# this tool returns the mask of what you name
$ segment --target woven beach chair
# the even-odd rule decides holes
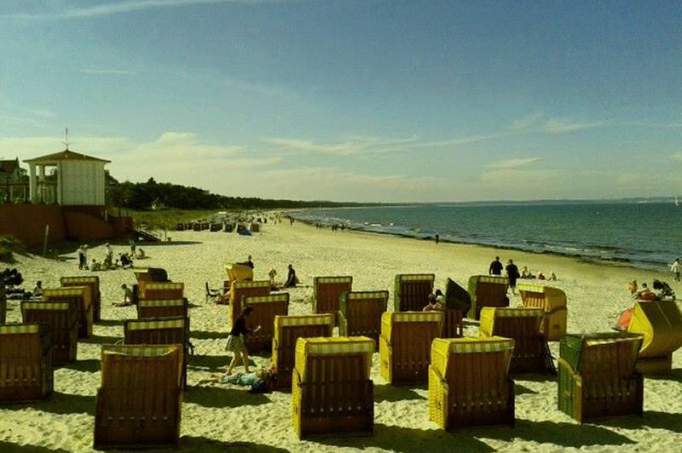
[[[319,314],[326,313],[332,314],[335,318],[336,324],[336,316],[339,309],[339,304],[340,298],[343,294],[352,290],[352,276],[323,276],[313,278],[313,313]]]
[[[139,301],[137,305],[137,311],[138,319],[173,317],[188,317],[188,300],[180,298],[182,299],[166,299],[156,300],[144,299]]]
[[[646,375],[665,374],[670,372],[672,368],[672,354],[682,346],[682,315],[676,301],[655,301],[651,302],[641,301],[636,303],[628,330],[629,332],[642,335],[643,339],[636,366],[639,371]]]
[[[4,285],[0,285],[0,324],[5,324],[6,320],[7,304],[6,294],[5,290]]]
[[[507,292],[509,283],[507,278],[483,275],[471,276],[468,283],[468,291],[471,296],[472,304],[467,317],[473,319],[479,319],[482,307],[509,307],[509,300],[507,296]]]
[[[374,416],[373,383],[370,378],[372,357],[375,347],[374,341],[366,337],[337,337],[333,338],[299,338],[296,343],[295,354],[295,366],[292,379],[292,418],[294,431],[299,438],[318,434],[361,433],[370,435],[373,431]]]
[[[289,293],[277,293],[264,296],[247,296],[242,299],[244,307],[251,307],[253,310],[247,319],[247,328],[253,329],[258,326],[262,326],[259,331],[250,333],[246,337],[246,345],[249,352],[254,353],[270,350],[274,336],[274,321],[276,316],[284,316],[288,315],[289,298]]]
[[[642,336],[633,334],[612,332],[582,335],[569,334],[562,337],[560,344],[558,395],[558,408],[579,422],[601,417],[634,414],[643,415],[643,376],[634,368],[638,352],[642,343]]]
[[[544,312],[544,316],[541,330],[548,341],[558,341],[562,336],[566,334],[567,318],[567,305],[566,294],[560,289],[552,287],[527,283],[520,283],[516,285],[522,298],[523,306],[531,308],[541,308]]]
[[[92,335],[93,323],[93,309],[91,297],[92,292],[90,287],[77,286],[71,287],[48,289],[44,289],[42,297],[43,301],[48,303],[59,302],[75,303],[78,308],[78,330],[79,338],[87,338]]]
[[[428,296],[433,293],[434,282],[435,278],[435,274],[399,274],[395,276],[394,287],[394,311],[421,311],[428,303]]]
[[[238,316],[242,313],[243,307],[243,298],[251,296],[266,296],[270,294],[271,290],[271,285],[269,280],[261,280],[257,281],[235,281],[231,284],[231,288],[229,298],[229,308],[231,325],[234,325]]]
[[[510,367],[511,373],[556,373],[556,369],[552,360],[547,341],[541,331],[541,327],[544,311],[539,308],[501,308],[485,307],[481,310],[479,334],[481,338],[490,337],[504,337],[514,339],[515,345]]]
[[[403,384],[426,383],[428,378],[428,368],[432,341],[441,335],[443,320],[443,313],[439,311],[423,312],[387,312],[382,315],[382,323],[380,341],[381,375],[389,384]]]
[[[23,301],[21,305],[22,316],[24,324],[39,324],[44,326],[47,330],[53,350],[53,366],[61,365],[75,361],[77,357],[78,325],[78,307],[75,303],[63,302],[49,302]]]
[[[101,319],[101,301],[100,282],[98,276],[72,276],[68,277],[63,277],[59,280],[62,287],[80,286],[89,287],[91,292],[91,297],[93,308],[93,321],[98,323]]]
[[[253,280],[253,269],[249,266],[244,265],[235,263],[236,264],[231,264],[225,265],[225,269],[227,274],[228,280],[230,283],[236,281],[249,281]]]
[[[139,286],[139,300],[173,300],[182,299],[184,294],[184,283],[180,282],[141,282]]]
[[[53,392],[53,378],[52,349],[47,328],[38,324],[9,324],[0,326],[0,402],[21,402],[41,400],[46,398]]]
[[[515,416],[515,403],[514,382],[509,376],[509,369],[514,343],[512,339],[497,337],[480,338],[434,339],[431,350],[431,364],[429,368],[428,395],[430,419],[446,430],[475,425],[514,424]]]
[[[187,364],[189,352],[189,319],[182,317],[176,318],[165,318],[134,320],[127,320],[124,324],[124,343],[127,345],[177,345],[181,346],[182,381],[183,388],[186,384],[187,370]]]
[[[178,446],[180,428],[182,391],[181,386],[182,350],[177,346],[148,346],[107,345],[102,347],[101,360],[101,385],[97,393],[94,435],[94,445],[96,449],[109,448],[123,449],[144,447],[148,448]]]
[[[381,318],[383,314],[387,309],[388,291],[353,291],[344,293],[341,297],[338,315],[339,335],[344,336],[364,336],[373,339],[378,347],[379,338],[381,331]]]
[[[272,343],[272,364],[276,374],[276,382],[277,388],[284,389],[291,388],[291,379],[294,366],[295,349],[297,338],[322,337],[331,337],[334,325],[334,317],[330,314],[321,314],[317,315],[276,316],[274,322],[274,337]]]

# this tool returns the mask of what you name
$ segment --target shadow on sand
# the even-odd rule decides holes
[[[411,388],[409,387],[402,387],[386,384],[382,385],[374,385],[374,399],[376,403],[383,402],[394,402],[408,400],[422,400],[427,399],[420,395]]]
[[[223,339],[227,340],[228,335],[229,337],[229,332],[202,331],[195,330],[191,330],[190,334],[190,338],[193,338],[201,340],[216,339]]]
[[[48,400],[31,403],[31,407],[41,411],[57,414],[86,414],[94,416],[95,412],[96,400],[96,396],[88,396],[62,393],[60,392],[54,392]]]
[[[187,389],[184,398],[185,402],[211,408],[229,408],[245,406],[255,406],[269,403],[270,401],[264,394],[254,393],[249,393],[246,386],[240,389],[227,388],[216,386],[192,386]]]
[[[100,360],[96,359],[87,359],[85,360],[80,360],[60,366],[59,368],[85,372],[96,372],[100,371]]]
[[[16,444],[9,442],[4,441],[0,441],[0,451],[9,453],[12,452],[23,453],[21,452],[32,453],[68,453],[68,451],[63,449],[57,449],[37,446],[27,445],[22,445]]]
[[[218,452],[235,452],[272,453],[286,453],[288,450],[281,448],[249,442],[228,442],[210,439],[203,437],[187,436],[183,436],[180,441],[180,448],[182,451],[197,452],[205,452],[209,453]]]

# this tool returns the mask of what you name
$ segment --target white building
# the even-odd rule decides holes
[[[109,161],[77,153],[67,149],[64,151],[23,161],[29,165],[29,189],[31,203],[56,203],[63,206],[104,206],[106,180],[104,167]]]

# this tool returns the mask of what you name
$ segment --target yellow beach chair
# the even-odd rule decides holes
[[[642,415],[643,409],[643,376],[634,368],[638,351],[642,343],[642,337],[638,335],[616,332],[581,335],[566,335],[561,339],[560,348],[558,394],[558,408],[579,422],[600,417],[635,414]]]
[[[45,326],[49,334],[53,352],[53,365],[61,365],[75,361],[77,357],[78,325],[78,307],[75,303],[61,302],[53,302],[49,303],[45,302],[23,301],[21,305],[22,316],[24,324],[40,324]]]
[[[319,314],[324,313],[329,313],[336,317],[339,307],[340,298],[344,293],[352,291],[352,284],[353,278],[350,276],[325,276],[323,277],[315,277],[313,280],[313,313]]]
[[[516,285],[521,296],[524,307],[533,308],[541,308],[544,312],[544,317],[541,330],[548,341],[558,341],[562,336],[566,334],[567,318],[567,305],[566,294],[560,289],[552,287],[528,283],[520,283]]]
[[[542,309],[536,308],[502,308],[484,307],[480,313],[480,326],[479,331],[480,337],[504,337],[514,339],[515,345],[510,367],[511,373],[556,373],[556,369],[552,360],[547,341],[541,331],[541,325],[544,313]]]
[[[225,268],[229,283],[237,281],[249,281],[253,280],[253,269],[248,266],[240,264],[226,264]]]
[[[78,308],[78,326],[79,338],[87,338],[92,335],[93,323],[93,309],[91,296],[92,294],[91,287],[76,286],[70,287],[47,289],[43,291],[42,301],[50,303],[59,302],[75,303]]]
[[[101,303],[100,282],[98,276],[71,276],[60,278],[60,283],[62,287],[81,286],[89,287],[91,292],[91,297],[93,308],[93,321],[98,323],[101,319]]]
[[[101,360],[101,385],[97,393],[94,434],[94,445],[95,449],[110,448],[125,449],[142,447],[147,448],[177,447],[179,443],[182,392],[181,385],[182,352],[179,346],[151,346],[107,345],[102,347]]]
[[[244,307],[251,307],[253,310],[247,319],[247,328],[253,330],[258,326],[262,327],[256,332],[252,332],[246,336],[246,345],[249,352],[252,353],[264,351],[271,348],[274,335],[274,321],[276,316],[284,316],[288,315],[289,298],[289,293],[277,293],[264,296],[247,296],[242,299]]]
[[[382,315],[382,324],[380,340],[381,375],[389,384],[405,384],[426,383],[428,378],[428,368],[432,341],[442,335],[443,313],[438,311],[429,312],[387,312]]]
[[[52,348],[47,327],[37,324],[9,324],[0,326],[0,402],[22,402],[46,399],[53,392],[53,379]]]
[[[395,276],[394,287],[394,311],[421,311],[428,303],[428,296],[433,293],[434,282],[435,278],[435,274],[399,274]]]
[[[291,388],[291,380],[294,364],[296,342],[299,338],[322,337],[331,337],[334,325],[334,317],[330,314],[283,316],[276,316],[274,322],[274,337],[272,341],[272,364],[276,374],[276,386],[281,389]]]
[[[375,346],[373,339],[365,337],[337,337],[335,338],[299,338],[296,343],[296,355],[292,381],[292,417],[294,430],[299,438],[317,434],[363,433],[372,434],[374,417],[373,383],[370,378],[372,357]]]
[[[468,291],[471,295],[472,303],[467,317],[473,319],[479,319],[482,307],[509,307],[509,300],[507,293],[509,283],[508,278],[483,275],[471,276],[468,282]]]
[[[628,332],[643,335],[643,340],[636,366],[641,373],[648,375],[669,373],[672,368],[672,354],[682,346],[682,315],[676,301],[642,301],[636,303]]]
[[[429,368],[428,395],[430,419],[444,429],[454,429],[473,425],[514,424],[515,416],[515,403],[514,382],[509,376],[509,369],[514,343],[512,339],[497,337],[479,338],[434,339],[431,350],[431,364]]]
[[[378,346],[379,337],[381,332],[381,318],[383,314],[387,309],[388,291],[351,291],[343,294],[340,301],[338,317],[339,332],[340,336],[365,336],[373,339]]]

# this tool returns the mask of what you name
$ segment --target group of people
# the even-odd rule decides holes
[[[636,279],[628,283],[628,290],[632,298],[637,302],[644,301],[653,303],[657,301],[675,300],[675,294],[669,284],[660,280],[654,279],[652,283],[653,290],[643,281],[640,287]],[[618,330],[625,331],[629,328],[634,311],[634,306],[622,311],[618,317],[615,328]]]
[[[500,256],[496,256],[494,260],[490,263],[488,274],[494,276],[502,276],[502,271],[504,270],[509,281],[509,286],[515,296],[516,285],[518,279],[532,279],[556,281],[557,277],[554,272],[550,273],[549,277],[544,274],[545,273],[539,272],[536,276],[529,271],[527,266],[524,266],[521,273],[511,258],[505,267],[500,260]]]
[[[114,260],[114,251],[109,243],[105,243],[105,258],[100,262],[94,258],[88,263],[88,244],[81,245],[77,250],[79,270],[101,271],[106,270],[115,269],[120,267],[124,269],[133,267],[133,259],[146,259],[146,252],[141,248],[137,248],[135,241],[131,239],[130,244],[131,253],[120,253],[118,258]]]

